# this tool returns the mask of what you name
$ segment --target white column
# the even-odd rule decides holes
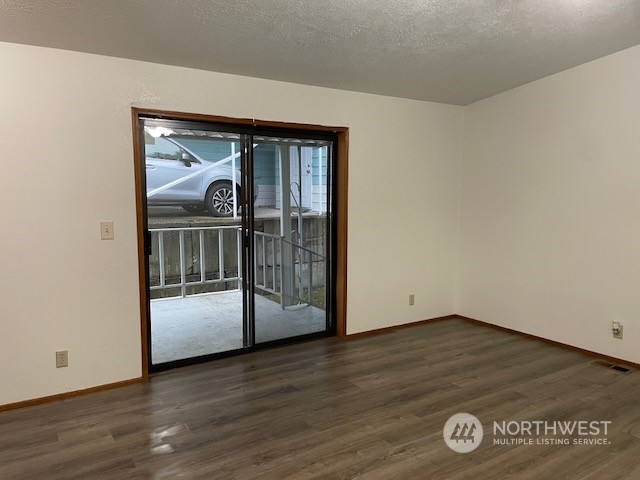
[[[280,233],[283,239],[281,257],[281,270],[282,274],[281,283],[281,293],[282,291],[281,304],[282,308],[293,305],[295,272],[294,251],[290,242],[292,241],[290,180],[290,147],[283,145],[278,145],[278,161],[280,181]]]

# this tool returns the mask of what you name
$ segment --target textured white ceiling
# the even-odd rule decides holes
[[[608,54],[640,43],[640,0],[0,0],[0,41],[39,45],[307,84],[463,105]]]

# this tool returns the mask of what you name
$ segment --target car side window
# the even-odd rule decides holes
[[[155,143],[151,145],[146,143],[145,147],[145,153],[146,157],[163,160],[181,160],[182,156],[182,151],[177,145],[161,137],[155,139]]]

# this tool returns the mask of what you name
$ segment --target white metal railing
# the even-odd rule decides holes
[[[254,268],[256,288],[280,297],[283,305],[284,297],[288,297],[293,302],[313,304],[313,289],[314,283],[313,264],[319,262],[325,262],[327,257],[312,250],[290,241],[281,236],[262,232],[255,232]],[[290,246],[293,256],[293,270],[297,279],[297,296],[291,292],[283,294],[283,278],[285,266],[283,259],[284,245]],[[306,299],[304,293],[304,265],[307,267],[306,278],[307,286]],[[268,273],[269,265],[269,245],[271,249],[271,274]],[[296,282],[292,282],[292,290],[296,289]],[[257,275],[262,269],[262,276]],[[325,287],[323,275],[323,289]],[[296,272],[295,265],[298,267]]]
[[[159,270],[159,281],[157,285],[150,286],[150,290],[156,290],[180,288],[182,298],[187,296],[187,287],[191,286],[232,282],[237,282],[237,289],[239,289],[242,281],[240,270],[236,269],[236,275],[227,276],[225,266],[225,231],[235,231],[237,258],[236,267],[241,264],[241,229],[237,226],[211,226],[209,227],[162,228],[150,229],[152,245],[157,237]],[[175,248],[169,253],[165,246],[166,235],[178,233],[179,276],[180,281],[176,283],[167,283],[166,265],[171,262],[166,260],[176,260],[170,256],[175,254]],[[195,280],[187,279],[194,274],[187,275],[185,257],[185,232],[197,235],[197,255],[193,254],[194,261],[198,260],[199,279]],[[218,260],[217,267],[218,274],[216,278],[208,278],[207,263],[208,253],[215,249],[205,249],[205,232],[212,232],[217,230],[217,256]]]
[[[156,284],[150,286],[150,290],[180,289],[180,297],[188,297],[187,287],[233,282],[237,282],[235,290],[240,289],[242,284],[241,268],[242,242],[242,228],[237,226],[208,226],[206,227],[162,228],[150,229],[152,245],[157,245],[158,274]],[[280,297],[283,307],[285,298],[292,302],[313,304],[314,270],[314,263],[325,262],[325,256],[286,239],[282,236],[261,232],[254,232],[254,257],[255,287],[263,291]],[[236,263],[230,270],[236,274],[227,277],[225,265],[225,231],[235,231],[235,255]],[[196,273],[187,273],[185,234],[190,233],[193,266],[197,266]],[[285,262],[283,262],[283,251],[290,248],[291,256],[291,272],[285,271]],[[297,281],[291,282],[291,291],[283,294],[283,279],[288,274]],[[207,260],[211,254],[217,255],[217,270],[209,271]],[[167,248],[167,236],[178,234],[178,247]],[[206,232],[217,232],[217,240],[212,244],[207,245]],[[167,273],[167,265],[174,265],[173,272]],[[179,256],[176,269],[175,254]],[[304,289],[305,281],[307,283],[306,296]],[[297,296],[293,293],[297,285]],[[208,278],[213,274],[217,274],[214,278]],[[322,275],[323,288],[325,280]]]
[[[278,262],[278,258],[280,258],[282,253],[282,237],[262,232],[255,232],[254,259],[255,286],[266,292],[281,296],[282,276],[282,261]],[[271,267],[272,275],[268,277],[268,252],[267,248],[271,243],[272,260]],[[259,265],[258,259],[262,259],[262,283],[258,277]],[[270,284],[268,280],[272,280]],[[279,268],[276,267],[279,263]]]

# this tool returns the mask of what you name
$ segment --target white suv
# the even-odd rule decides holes
[[[152,145],[145,145],[146,180],[147,186],[147,205],[154,206],[181,205],[189,213],[202,213],[206,211],[215,216],[232,216],[234,212],[233,185],[235,179],[236,200],[239,204],[241,188],[241,172],[237,167],[234,178],[231,162],[219,165],[203,159],[173,138],[167,137],[158,137]],[[254,184],[254,200],[257,196],[258,188]],[[235,163],[239,165],[239,158]]]

